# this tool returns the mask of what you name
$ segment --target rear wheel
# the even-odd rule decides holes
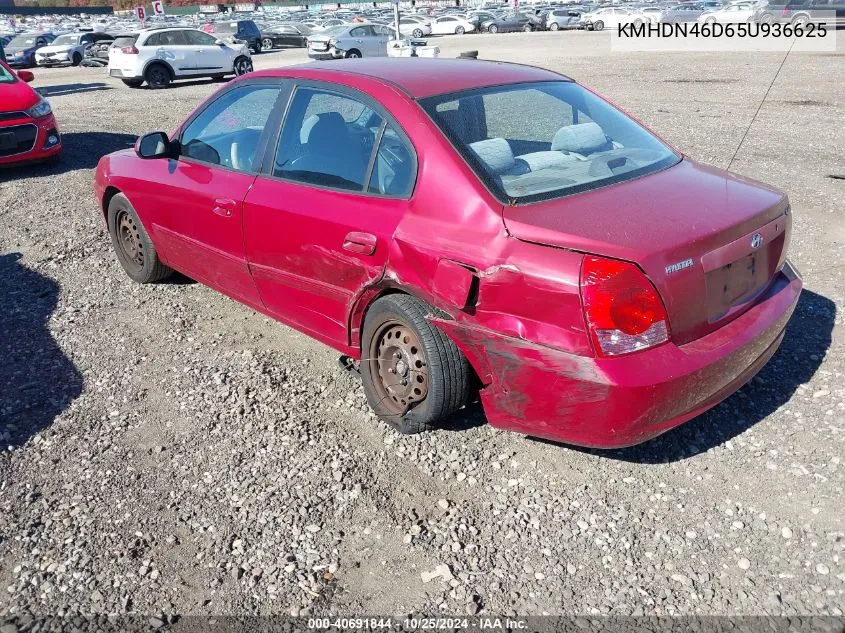
[[[172,80],[171,74],[167,67],[162,64],[152,64],[147,69],[145,73],[145,78],[149,86],[154,89],[160,89],[167,88],[170,84]]]
[[[74,66],[78,66],[81,64],[82,60],[82,55],[79,53],[74,53],[72,57],[72,65]]]
[[[527,24],[522,27],[523,32],[530,32],[533,30],[530,24]]]
[[[792,21],[792,25],[795,26],[806,27],[809,21],[808,16],[804,15],[797,15]]]
[[[266,50],[270,50],[273,49],[273,40],[269,38],[264,38],[261,42],[262,49]]]
[[[497,33],[498,31],[498,26],[495,24],[491,24],[487,29],[489,33]]]
[[[604,25],[603,21],[598,21],[594,23],[593,24],[593,30],[598,31],[599,31],[603,30],[604,26]]]
[[[413,37],[418,38],[422,38],[424,34],[422,30],[418,28],[413,30],[412,35]]]
[[[116,194],[110,201],[108,209],[108,227],[114,249],[119,262],[129,277],[139,283],[150,283],[159,281],[171,275],[173,271],[159,260],[155,249],[129,200],[122,194]]]
[[[254,54],[260,54],[262,51],[262,45],[260,41],[256,41],[250,48],[250,51]]]
[[[455,34],[459,35],[463,35],[465,32],[465,31],[464,27],[461,26],[457,26],[455,30]]]
[[[345,55],[346,58],[361,58],[362,56],[361,52],[357,49],[352,49],[348,51],[347,51]]]
[[[131,88],[139,88],[142,84],[144,80],[136,79],[123,79],[122,82],[127,86]]]
[[[234,75],[239,76],[244,75],[253,71],[253,65],[251,59],[245,56],[241,56],[236,59],[233,65]]]
[[[466,404],[469,390],[470,372],[467,360],[450,339],[425,318],[433,311],[428,305],[411,296],[397,294],[384,297],[376,301],[368,311],[363,328],[361,374],[368,401],[376,414],[401,433],[414,433],[428,430],[437,422]]]
[[[558,23],[554,22],[552,22],[549,26],[549,30],[553,31],[557,31],[560,28]]]
[[[710,17],[705,19],[705,23],[707,24],[711,24],[711,25],[716,23],[716,18],[712,17]]]

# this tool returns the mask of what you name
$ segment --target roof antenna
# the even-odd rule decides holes
[[[736,158],[749,132],[759,113],[782,69],[797,38],[794,38],[792,42],[765,93],[739,143],[726,169],[729,170]]]

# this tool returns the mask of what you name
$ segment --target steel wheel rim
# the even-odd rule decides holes
[[[116,224],[117,240],[126,262],[140,269],[144,268],[144,249],[139,230],[130,214],[125,211],[121,211],[117,218]]]
[[[397,320],[389,320],[381,325],[372,339],[370,346],[369,362],[375,390],[383,408],[393,415],[403,415],[410,407],[423,401],[427,395],[429,379],[427,359],[422,345],[417,334],[408,326]]]

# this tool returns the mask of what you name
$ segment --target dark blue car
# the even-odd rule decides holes
[[[53,33],[22,33],[14,37],[5,47],[5,53],[9,66],[18,68],[35,66],[35,51],[39,48],[49,45],[56,37]]]

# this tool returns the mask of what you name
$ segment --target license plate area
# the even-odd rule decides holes
[[[728,314],[731,309],[751,299],[764,288],[770,276],[768,256],[768,249],[762,249],[711,271],[706,274],[708,316],[711,323],[716,321]]]

